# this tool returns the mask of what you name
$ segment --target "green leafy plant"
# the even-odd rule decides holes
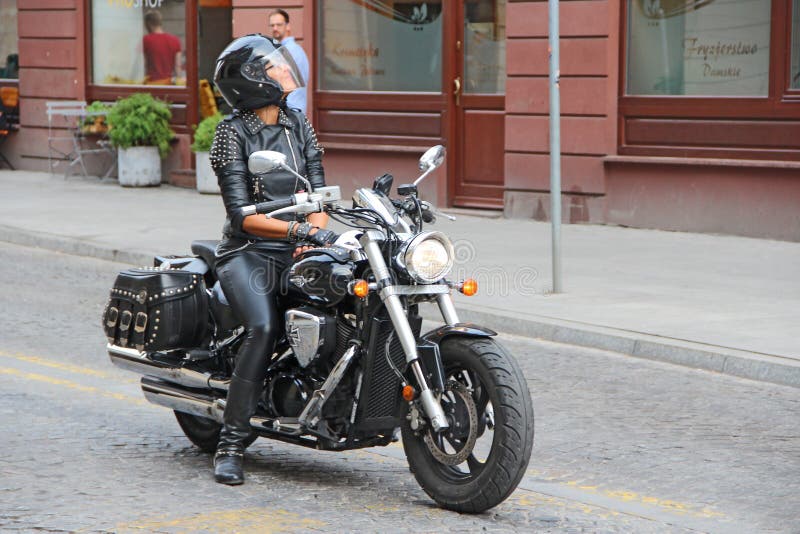
[[[166,157],[170,147],[169,143],[175,135],[169,126],[171,112],[167,103],[154,98],[148,93],[137,93],[128,97],[118,100],[107,115],[107,120],[110,126],[109,137],[114,145],[121,148],[128,148],[136,146],[156,146],[162,158]]]
[[[112,108],[112,104],[105,103],[98,101],[94,101],[86,107],[86,115],[80,125],[83,132],[86,133],[100,134],[105,132],[109,129],[106,121],[106,117]]]
[[[192,151],[197,152],[209,152],[212,144],[216,128],[218,124],[222,119],[222,115],[219,113],[215,113],[215,114],[205,118],[196,126],[194,134],[194,141],[191,147]]]

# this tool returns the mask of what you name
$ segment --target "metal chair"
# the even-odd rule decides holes
[[[78,165],[84,177],[88,176],[84,159],[84,155],[95,154],[105,154],[110,156],[112,161],[102,178],[107,178],[114,169],[117,154],[107,139],[101,138],[96,141],[96,148],[87,148],[85,144],[87,137],[81,128],[85,119],[103,114],[90,112],[86,110],[87,105],[85,101],[52,101],[46,103],[46,111],[48,119],[48,160],[50,172],[53,173],[55,166],[62,162],[68,162],[64,174],[64,178],[70,175],[70,170]],[[66,134],[60,129],[59,120],[66,126]]]

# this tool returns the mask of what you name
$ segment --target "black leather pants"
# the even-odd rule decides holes
[[[233,253],[220,260],[216,267],[216,272],[224,293],[234,312],[246,329],[246,337],[237,353],[235,369],[230,385],[224,415],[224,423],[217,451],[240,452],[244,449],[243,442],[250,434],[249,419],[255,411],[265,376],[268,362],[280,332],[282,321],[277,308],[276,295],[285,289],[281,287],[282,274],[291,261],[291,250],[279,249],[265,245],[256,244],[244,250]]]

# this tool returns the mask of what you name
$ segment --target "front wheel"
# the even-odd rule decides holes
[[[488,338],[448,337],[439,346],[445,373],[445,390],[440,400],[450,427],[441,433],[434,433],[428,425],[412,430],[411,418],[402,425],[403,446],[411,469],[416,479],[426,493],[444,508],[464,513],[480,513],[501,503],[515,490],[526,470],[533,445],[534,419],[530,393],[519,365],[500,345]]]

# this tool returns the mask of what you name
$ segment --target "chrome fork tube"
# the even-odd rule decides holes
[[[450,294],[441,294],[437,296],[437,301],[444,320],[449,326],[453,326],[460,322]]]
[[[428,417],[434,430],[438,432],[449,427],[444,411],[429,386],[419,363],[415,336],[409,324],[399,296],[386,290],[392,285],[389,270],[384,260],[378,243],[384,236],[379,232],[370,230],[361,239],[361,243],[381,289],[380,296],[386,307],[406,356],[406,360],[411,367],[414,374],[420,390],[420,399],[425,413]]]

